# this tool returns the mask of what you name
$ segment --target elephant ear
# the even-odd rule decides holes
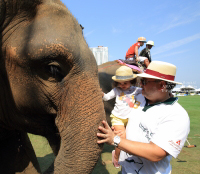
[[[16,1],[10,0],[0,0],[0,20],[1,32],[3,28],[4,30],[4,26],[8,26],[7,25],[12,19],[15,15],[22,13],[24,13],[24,12],[28,14],[27,16],[32,17],[34,17],[36,13],[37,6],[41,4],[42,2],[42,0],[14,0]],[[5,18],[6,16],[6,20]]]
[[[2,26],[4,19],[6,10],[4,9],[6,9],[6,5],[4,0],[0,0],[0,26]],[[0,30],[1,29],[3,28],[0,28]],[[1,31],[2,31],[3,30],[1,30]]]

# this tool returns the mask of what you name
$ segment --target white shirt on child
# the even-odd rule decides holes
[[[134,86],[132,86],[127,90],[122,90],[122,89],[117,87],[111,90],[109,93],[105,94],[104,93],[103,100],[106,101],[107,101],[116,97],[115,101],[115,105],[114,108],[111,113],[115,116],[119,118],[124,119],[128,118],[127,116],[131,111],[133,109],[137,109],[140,103],[138,103],[137,99],[137,95],[140,94],[141,94],[142,89]]]

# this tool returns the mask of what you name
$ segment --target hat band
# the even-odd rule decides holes
[[[156,71],[150,70],[151,69],[146,69],[145,73],[151,75],[161,78],[168,80],[174,81],[175,77],[175,76],[163,74]]]
[[[129,75],[131,76],[116,76],[116,79],[122,79],[120,80],[125,79],[133,78],[133,75]]]

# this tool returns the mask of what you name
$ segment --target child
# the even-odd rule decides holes
[[[121,136],[125,138],[125,127],[128,121],[127,117],[125,117],[129,114],[133,107],[135,107],[136,107],[136,105],[134,106],[135,102],[135,100],[134,96],[137,94],[141,93],[141,88],[138,88],[131,85],[135,84],[136,80],[135,78],[137,77],[134,73],[133,75],[132,69],[126,66],[121,66],[121,67],[117,69],[115,74],[116,75],[111,78],[114,80],[113,86],[115,87],[109,93],[105,94],[103,92],[103,101],[107,101],[116,97],[114,109],[112,111],[110,116],[111,118],[111,123],[115,130],[116,131],[120,130],[124,133]],[[119,168],[118,160],[119,158],[120,151],[121,150],[116,147],[112,152],[112,159],[113,165],[117,168]]]

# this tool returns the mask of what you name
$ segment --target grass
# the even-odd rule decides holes
[[[36,135],[30,134],[28,134],[31,141],[33,147],[35,151],[38,161],[40,165],[41,171],[44,172],[51,164],[54,160],[55,157],[53,153],[52,154],[52,150],[49,145],[48,141],[44,137]]]
[[[188,140],[191,145],[197,145],[197,147],[193,148],[186,148],[184,147],[178,157],[178,159],[172,159],[172,173],[177,174],[195,174],[199,173],[200,169],[200,164],[199,166],[200,160],[200,125],[199,127],[200,121],[200,96],[196,95],[194,96],[189,96],[179,97],[179,103],[185,108],[189,115],[190,119],[190,132],[188,136]],[[187,141],[184,145],[188,145]]]
[[[171,162],[172,166],[172,174],[195,174],[199,173],[200,169],[200,125],[199,127],[200,121],[200,96],[195,95],[197,96],[189,96],[179,97],[179,103],[185,108],[189,115],[190,119],[190,132],[188,136],[188,140],[191,145],[197,145],[197,147],[193,148],[188,148],[184,147],[179,155],[176,159],[173,158]],[[50,148],[46,139],[42,137],[30,134],[29,134],[32,144],[34,148],[42,171],[45,171],[52,162],[53,162],[54,158],[51,148]],[[111,153],[114,148],[114,147],[105,144],[104,147],[103,151],[99,160],[92,174],[121,174],[120,169],[115,169],[112,164],[111,157]],[[184,145],[188,145],[187,141]]]

